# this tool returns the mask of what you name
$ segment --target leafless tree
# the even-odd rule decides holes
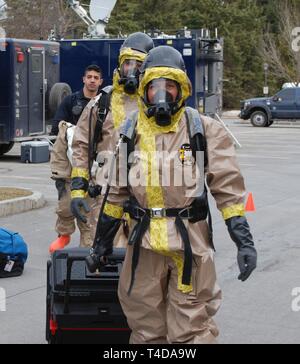
[[[47,39],[52,29],[55,28],[57,32],[61,37],[74,36],[77,34],[81,34],[85,29],[81,21],[73,12],[69,7],[66,0],[6,0],[8,7],[7,13],[8,17],[4,25],[8,36],[17,38],[38,39]]]
[[[6,3],[2,0],[0,0],[0,21],[4,21],[2,20],[6,19]]]
[[[297,35],[297,28],[300,32],[300,20],[299,8],[294,4],[287,0],[281,0],[278,5],[278,13],[280,24],[280,31],[278,35],[271,34],[269,31],[263,37],[261,48],[261,54],[265,62],[269,64],[270,73],[277,78],[291,82],[300,82],[300,48],[295,48],[295,43]]]

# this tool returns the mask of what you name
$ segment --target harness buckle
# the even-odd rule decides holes
[[[140,207],[136,206],[134,206],[132,211],[133,213],[134,218],[133,216],[133,218],[137,219],[141,219],[145,216],[146,212],[145,210]]]
[[[164,218],[167,217],[166,210],[167,209],[161,208],[152,208],[154,209],[150,209],[150,217],[156,219],[160,218]]]

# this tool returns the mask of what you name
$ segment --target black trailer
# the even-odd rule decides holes
[[[60,47],[59,43],[54,42],[31,40],[9,39],[0,39],[0,149],[0,156],[9,151],[15,142],[19,142],[32,139],[47,134],[51,120],[59,104],[66,95],[72,92],[68,85],[59,83],[60,75]]]

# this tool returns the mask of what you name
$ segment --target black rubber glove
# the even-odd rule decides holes
[[[119,228],[121,223],[121,219],[114,218],[104,214],[99,221],[97,227],[96,235],[93,249],[90,255],[86,257],[86,263],[88,268],[90,272],[94,273],[98,269],[104,264],[106,264],[106,257],[113,253],[113,241]]]
[[[97,227],[96,236],[96,241],[95,252],[100,256],[106,256],[112,254],[113,250],[113,241],[121,224],[122,220],[103,214],[100,222]]]
[[[62,200],[61,199],[67,191],[66,190],[66,181],[63,179],[56,179],[55,181],[55,185],[58,192],[58,200]]]
[[[237,258],[240,272],[238,279],[244,282],[248,279],[251,274],[256,267],[257,263],[257,254],[256,250],[254,246],[253,238],[251,234],[249,225],[245,217],[233,217],[225,221],[231,238],[235,243],[238,249],[238,254]]]
[[[85,198],[73,198],[71,202],[71,211],[74,216],[78,219],[84,223],[87,223],[87,219],[85,215],[82,212],[83,209],[86,213],[90,212],[90,209],[87,202]]]

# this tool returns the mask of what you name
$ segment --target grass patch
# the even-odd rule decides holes
[[[17,188],[0,187],[0,201],[10,200],[12,199],[29,196],[33,194],[31,191],[21,189]]]

